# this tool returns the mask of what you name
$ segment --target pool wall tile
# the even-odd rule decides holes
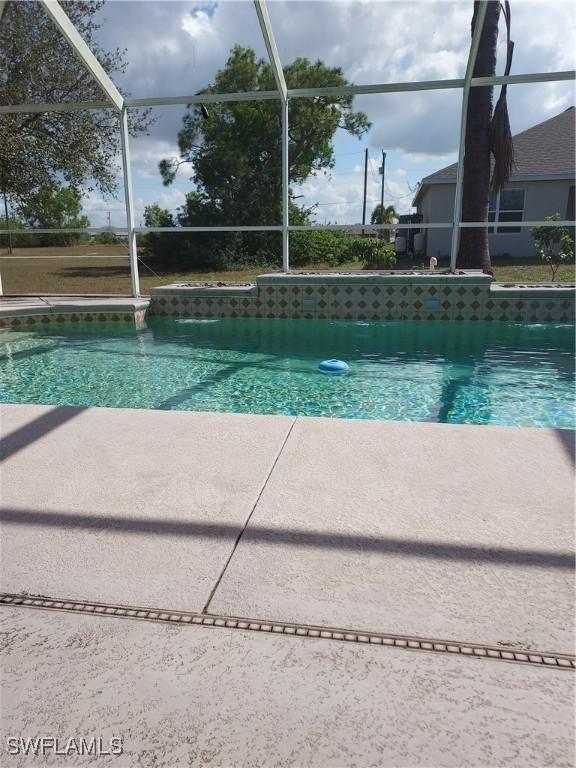
[[[138,329],[145,328],[147,316],[208,319],[229,318],[312,319],[451,321],[472,320],[534,322],[573,322],[575,315],[575,289],[573,285],[503,285],[493,283],[490,277],[472,269],[464,274],[452,275],[426,272],[409,274],[368,273],[280,274],[258,276],[256,285],[220,286],[175,284],[151,289],[151,299],[65,299],[40,302],[34,299],[0,305],[0,329],[33,329],[36,325],[101,324],[132,324]]]
[[[43,299],[32,298],[18,299],[7,297],[6,302],[0,300],[0,329],[32,329],[38,326],[44,327],[52,325],[58,327],[69,326],[73,327],[88,323],[98,326],[105,324],[122,325],[131,324],[137,328],[145,327],[147,311],[151,303],[150,299],[117,297],[88,298],[50,297]]]
[[[525,318],[528,322],[569,322],[574,320],[574,304],[569,302],[560,300],[533,299],[527,302]]]
[[[417,274],[357,273],[344,274],[279,274],[258,276],[256,286],[230,287],[226,293],[222,287],[215,288],[219,297],[209,295],[210,287],[190,288],[193,299],[184,299],[186,287],[179,285],[152,289],[152,303],[150,314],[163,316],[176,288],[179,300],[176,304],[179,316],[215,317],[376,320],[499,320],[541,322],[569,322],[574,319],[574,286],[504,286],[493,284],[489,276],[473,270],[463,274],[453,275],[426,272]]]

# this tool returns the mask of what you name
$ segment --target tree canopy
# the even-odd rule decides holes
[[[82,238],[81,233],[73,232],[19,234],[19,230],[31,228],[42,229],[87,229],[90,225],[90,221],[87,216],[82,215],[81,199],[79,194],[74,188],[65,187],[61,188],[42,188],[29,196],[26,203],[21,209],[19,218],[9,217],[8,226],[12,232],[8,242],[17,247],[67,246],[80,242]],[[4,228],[6,224],[6,217],[0,217],[0,228]]]
[[[90,227],[90,222],[87,216],[81,214],[82,209],[80,195],[75,189],[69,188],[49,189],[43,188],[31,195],[22,210],[22,214],[29,227],[46,228],[60,228],[83,229]]]
[[[187,195],[186,202],[176,217],[154,206],[147,208],[146,223],[171,221],[182,226],[212,225],[277,225],[282,223],[281,175],[281,107],[278,99],[209,104],[207,111],[199,105],[190,105],[183,118],[182,128],[178,135],[180,157],[161,160],[159,168],[165,186],[171,184],[182,165],[192,163],[195,189]],[[369,128],[371,123],[363,112],[353,110],[353,96],[317,96],[291,100],[289,110],[289,183],[297,186],[313,174],[330,170],[335,164],[333,140],[338,128],[360,138]],[[229,264],[251,263],[276,264],[280,258],[281,244],[277,233],[228,234],[154,235],[149,238],[150,250],[165,261]],[[217,73],[213,83],[200,92],[208,94],[276,89],[272,67],[267,61],[257,58],[254,50],[237,45],[232,50],[225,67]],[[318,61],[299,58],[284,68],[285,79],[289,88],[343,86],[348,84],[340,68],[331,68]],[[289,208],[290,224],[307,224],[313,208],[297,205],[291,192]]]
[[[20,114],[4,114],[0,116],[0,194],[5,194],[14,208],[20,211],[40,189],[59,187],[63,182],[70,187],[98,190],[107,195],[117,190],[117,170],[115,160],[119,147],[118,116],[114,109]],[[103,100],[103,93],[88,71],[79,63],[74,51],[38,2],[11,2],[7,3],[0,27],[0,104],[9,104]],[[109,75],[124,71],[126,65],[123,50],[106,51],[97,42],[96,35],[99,25],[93,16],[104,5],[104,1],[62,0],[64,10]],[[147,111],[131,115],[131,133],[136,134],[146,130],[150,120]]]
[[[207,117],[203,116],[200,105],[190,105],[183,119],[183,126],[178,135],[180,158],[162,160],[160,170],[165,185],[170,185],[181,163],[193,163],[193,178],[197,191],[196,208],[190,214],[201,216],[204,223],[251,224],[271,225],[281,223],[281,107],[276,99],[244,102],[229,102],[210,105]],[[352,96],[337,97],[318,96],[291,100],[289,115],[289,184],[300,184],[312,174],[333,168],[335,162],[333,140],[336,131],[340,128],[359,138],[371,127],[367,115],[352,109]],[[217,73],[213,83],[200,93],[214,94],[226,92],[272,90],[276,89],[272,66],[264,60],[258,60],[254,50],[237,45],[233,48],[225,67]],[[348,84],[340,68],[331,68],[319,61],[314,63],[304,58],[299,58],[283,69],[288,88],[342,86]]]

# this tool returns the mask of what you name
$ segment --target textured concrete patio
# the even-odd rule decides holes
[[[0,585],[3,592],[292,622],[566,654],[573,653],[573,470],[573,434],[566,431],[173,412],[2,405],[2,553]],[[4,733],[57,732],[124,733],[130,759],[115,765],[555,765],[571,765],[573,675],[561,670],[362,646],[193,627],[182,629],[126,621],[3,607],[6,648],[2,715]]]
[[[63,738],[79,735],[123,736],[124,756],[98,758],[95,763],[120,767],[178,768],[184,766],[353,766],[430,767],[495,766],[572,768],[574,759],[572,709],[573,673],[458,657],[429,655],[391,649],[202,628],[170,627],[115,619],[39,613],[31,610],[7,608],[0,613],[0,630],[4,632],[2,732],[7,735],[57,735]],[[64,766],[88,764],[89,759],[71,756],[50,763]],[[40,757],[27,763],[3,755],[2,766],[42,764]]]

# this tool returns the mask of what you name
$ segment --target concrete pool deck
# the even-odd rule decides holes
[[[558,430],[111,409],[5,405],[0,407],[3,447],[1,455],[2,553],[0,587],[6,593],[289,623],[509,648],[534,654],[573,654],[574,550],[573,498],[574,434]],[[3,606],[5,637],[3,729],[11,735],[30,735],[31,722],[41,734],[123,731],[128,752],[143,765],[572,765],[573,674],[559,669],[360,645],[201,627],[177,627]]]

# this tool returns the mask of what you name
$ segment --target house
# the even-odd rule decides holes
[[[509,183],[501,192],[490,194],[489,220],[495,222],[540,221],[555,213],[559,213],[562,219],[575,221],[575,117],[574,106],[565,111],[514,136],[515,167]],[[425,223],[451,222],[453,218],[457,164],[453,164],[423,178],[413,203]],[[492,256],[527,257],[533,255],[533,239],[528,228],[506,228],[490,227],[490,249]],[[449,255],[453,230],[447,229],[426,229],[426,257]]]
[[[373,230],[369,224],[364,225],[360,224],[355,224],[344,230],[344,234],[352,236],[360,236],[372,238],[378,238],[379,234],[379,230],[374,229]]]

